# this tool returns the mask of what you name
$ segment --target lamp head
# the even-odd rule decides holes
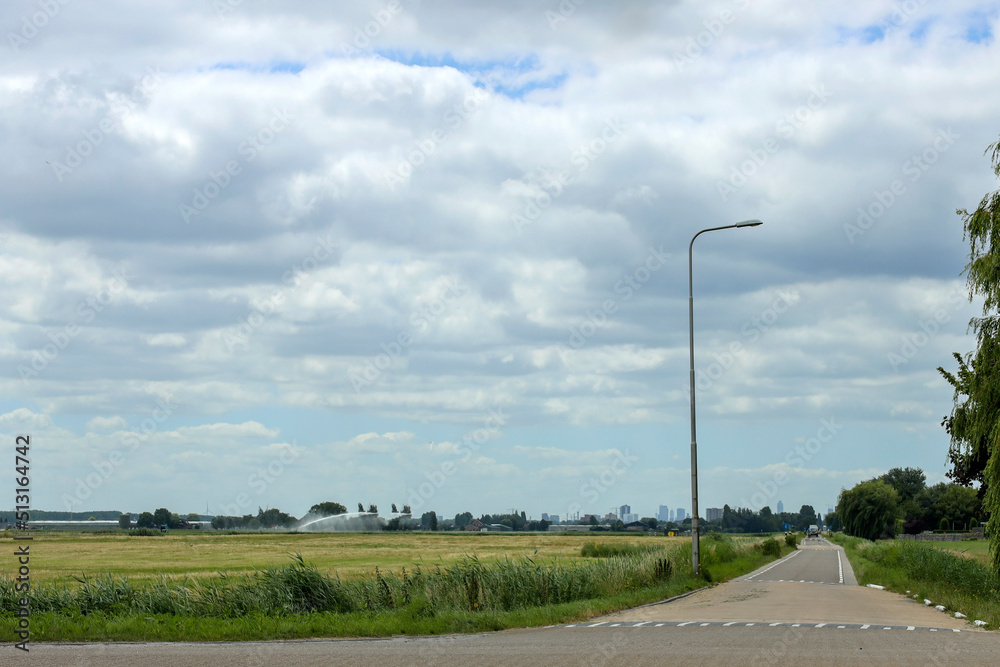
[[[753,227],[762,225],[764,223],[761,221],[756,219],[752,219],[736,223],[734,226],[738,228],[743,227]]]

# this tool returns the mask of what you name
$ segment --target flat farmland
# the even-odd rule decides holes
[[[984,563],[988,561],[989,557],[989,542],[984,540],[949,542],[927,540],[929,541],[922,542],[933,547],[954,552],[969,558],[977,559]]]
[[[130,537],[125,534],[95,534],[53,531],[35,533],[31,548],[32,577],[33,581],[72,583],[75,577],[109,573],[138,583],[165,576],[172,578],[209,576],[221,571],[237,573],[288,564],[293,553],[301,554],[305,561],[326,572],[348,578],[370,574],[377,568],[398,572],[403,568],[445,566],[473,556],[483,561],[528,557],[539,563],[581,560],[580,551],[585,542],[671,546],[688,540],[681,538],[599,534],[485,533],[254,533],[224,534],[211,531],[176,531],[157,537]],[[0,569],[0,576],[10,576],[5,567]]]

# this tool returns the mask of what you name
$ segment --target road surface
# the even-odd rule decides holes
[[[451,666],[538,665],[596,667],[604,665],[743,664],[773,665],[807,661],[812,665],[996,665],[1000,654],[1000,634],[975,630],[971,625],[892,593],[858,586],[843,550],[821,539],[809,539],[795,553],[748,575],[667,603],[636,608],[586,622],[553,627],[459,636],[373,640],[319,640],[241,643],[34,645],[29,656],[6,654],[0,663],[14,665],[121,667],[137,665],[193,666],[338,665],[388,667],[419,665]]]

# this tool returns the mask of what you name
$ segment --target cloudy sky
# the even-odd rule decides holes
[[[686,246],[698,230],[757,218],[765,225],[703,234],[694,247],[701,506],[832,506],[840,489],[896,466],[922,466],[931,482],[943,480],[948,440],[939,423],[951,406],[951,391],[934,369],[974,346],[966,325],[977,312],[960,276],[967,254],[956,208],[973,208],[997,183],[983,150],[1000,136],[998,1],[712,2],[445,2],[401,0],[343,3],[231,0],[148,3],[15,0],[0,9],[0,357],[0,439],[30,433],[34,508],[251,512],[273,506],[300,516],[317,501],[411,504],[417,512],[601,512],[623,503],[648,516],[661,504],[690,508]],[[0,487],[11,506],[14,487],[8,474]]]

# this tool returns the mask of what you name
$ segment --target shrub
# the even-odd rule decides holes
[[[764,555],[769,556],[779,556],[781,552],[781,547],[779,542],[772,538],[770,538],[760,543],[759,547]]]
[[[785,544],[793,549],[797,549],[797,536],[793,533],[789,533],[785,535]]]

